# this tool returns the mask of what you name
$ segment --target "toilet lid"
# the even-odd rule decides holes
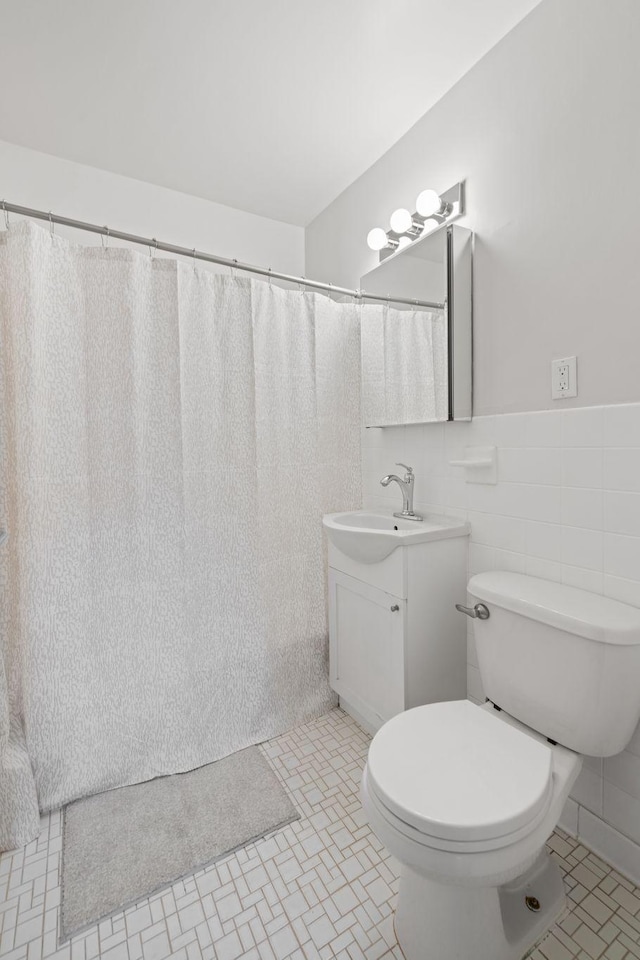
[[[552,753],[548,746],[499,719],[499,715],[464,700],[426,705],[401,713],[385,724],[374,737],[368,755],[368,780],[379,799],[395,816],[429,836],[458,841],[487,840],[511,834],[533,821],[548,803],[551,789]]]

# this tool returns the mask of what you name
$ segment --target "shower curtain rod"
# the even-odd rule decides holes
[[[389,302],[440,310],[444,310],[444,304],[417,299],[392,296],[380,296],[368,293],[363,290],[346,288],[323,282],[286,274],[231,259],[192,249],[112,229],[107,226],[101,226],[60,216],[52,213],[1,201],[1,207],[5,214],[13,213],[17,215],[45,221],[51,225],[56,224],[101,235],[105,237],[146,246],[151,249],[222,265],[226,267],[296,284],[302,286],[347,296],[359,300]]]

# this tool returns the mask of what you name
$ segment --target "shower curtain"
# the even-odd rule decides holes
[[[76,246],[27,221],[0,235],[1,398],[0,529],[8,529],[9,540],[0,550],[0,848],[13,848],[37,835],[39,814],[77,797],[203,765],[320,714],[335,703],[328,682],[321,514],[360,506],[360,351],[358,307],[248,279],[237,279],[126,249]]]
[[[386,304],[367,307],[363,313],[361,330],[362,352],[362,364],[363,418],[366,425],[413,423],[447,420],[448,414],[448,356],[446,315],[441,311],[427,311],[423,309],[397,309]]]

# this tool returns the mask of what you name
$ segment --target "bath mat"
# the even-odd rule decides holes
[[[73,802],[64,808],[61,928],[61,941],[188,875],[244,845],[286,825],[300,816],[258,747],[251,747],[187,773],[163,777],[110,791]]]

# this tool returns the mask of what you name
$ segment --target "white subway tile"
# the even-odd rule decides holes
[[[561,814],[558,825],[562,829],[573,837],[577,837],[578,833],[578,823],[579,805],[573,799],[568,798]]]
[[[562,527],[558,524],[550,524],[538,522],[528,522],[526,526],[525,545],[525,552],[528,556],[557,561],[561,561],[562,553]]]
[[[484,416],[482,417],[474,418],[471,422],[470,444],[475,445],[496,445],[497,425],[498,416]]]
[[[604,795],[602,816],[610,824],[635,842],[640,843],[640,800],[633,797],[608,781],[604,781]]]
[[[603,482],[603,452],[601,448],[576,448],[563,448],[562,480],[563,486],[576,487],[586,487],[594,489],[602,488]]]
[[[378,427],[369,427],[371,428],[362,427],[362,441],[363,447],[379,447],[384,445],[385,429]]]
[[[469,576],[495,569],[493,548],[471,543],[469,543],[469,555],[468,564]]]
[[[640,404],[612,405],[604,407],[604,446],[618,447],[631,446],[640,447]]]
[[[640,493],[633,493],[604,490],[604,529],[610,532],[634,536],[640,536]]]
[[[423,445],[428,450],[434,450],[444,448],[445,423],[433,423],[423,425]]]
[[[473,427],[471,421],[449,421],[444,426],[444,443],[446,447],[460,449],[471,444]]]
[[[621,578],[640,581],[640,538],[604,533],[604,570],[605,574]]]
[[[612,448],[604,450],[604,489],[609,490],[617,490],[635,492],[640,492],[640,448]]]
[[[640,607],[640,581],[605,575],[604,580],[604,591],[605,595],[629,604],[635,606]]]
[[[482,684],[479,670],[475,667],[471,665],[468,665],[467,670],[467,684],[468,696],[476,702],[479,703],[485,702],[486,698]]]
[[[420,456],[420,460],[425,476],[434,477],[443,477],[449,475],[450,469],[448,462],[448,458],[445,452],[445,448],[439,447],[430,449],[422,449]]]
[[[561,411],[563,447],[601,447],[603,443],[604,427],[604,412],[603,407],[587,407]]]
[[[502,484],[500,488],[514,488],[506,493],[511,502],[511,509],[510,514],[525,519],[551,523],[559,523],[561,518],[561,488],[557,486],[551,486],[532,484]]]
[[[562,563],[574,566],[578,566],[597,571],[603,571],[604,557],[603,532],[574,527],[564,526],[562,530]]]
[[[443,486],[443,501],[446,507],[458,507],[462,509],[466,509],[468,496],[468,486],[464,480],[460,479],[445,479]]]
[[[626,748],[627,751],[633,754],[638,758],[640,758],[640,723],[634,732],[634,733],[629,743]]]
[[[558,582],[562,582],[562,564],[551,561],[532,557],[527,557],[526,564],[526,572],[528,575]]]
[[[561,450],[541,447],[519,448],[500,448],[498,455],[498,474],[500,481],[545,484],[560,484],[562,477]]]
[[[591,570],[580,567],[563,564],[562,571],[562,582],[568,585],[584,590],[599,594],[604,594],[604,577],[602,571]]]
[[[578,818],[578,836],[587,846],[635,883],[640,885],[640,846],[632,842],[626,837],[598,817],[581,807]]]
[[[476,542],[520,553],[524,553],[526,522],[517,518],[499,516],[494,514],[475,512],[470,512],[468,518],[471,525],[471,539]]]
[[[504,515],[505,511],[502,509],[505,498],[504,484],[491,485],[487,484],[468,484],[469,488],[467,492],[467,506],[469,510],[482,513],[496,515]]]
[[[523,443],[528,446],[537,447],[560,447],[562,443],[562,424],[560,411],[539,411],[530,413],[524,415]]]
[[[478,668],[478,662],[475,642],[475,638],[472,627],[467,632],[467,664],[474,667]]]
[[[516,447],[522,445],[527,421],[527,414],[507,414],[496,417],[496,444],[500,447]]]
[[[603,804],[603,791],[602,787],[603,781],[601,775],[585,763],[571,791],[571,796],[575,801],[598,815],[602,816]]]
[[[494,561],[495,569],[519,573],[526,573],[526,565],[527,559],[526,555],[522,553],[509,551],[498,548],[494,548]]]
[[[629,751],[625,750],[615,756],[604,758],[604,779],[634,797],[640,801],[640,757]]]
[[[603,530],[603,491],[599,489],[594,489],[564,486],[562,490],[562,505],[561,520],[563,524],[576,527],[582,527],[594,530]]]

